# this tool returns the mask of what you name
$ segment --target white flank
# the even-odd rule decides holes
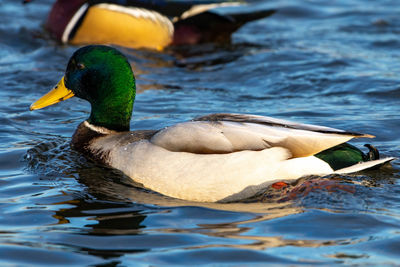
[[[259,151],[251,151],[247,150],[223,154],[199,154],[183,152],[172,152],[144,140],[116,147],[112,135],[97,139],[90,147],[94,150],[101,150],[109,152],[109,165],[120,170],[137,182],[150,189],[168,196],[187,200],[207,202],[234,200],[250,197],[274,182],[284,180],[290,180],[313,174],[322,175],[333,173],[333,171],[327,163],[315,157],[291,158],[290,150],[280,147],[269,148]]]
[[[94,6],[117,12],[119,12],[130,15],[136,18],[140,18],[149,19],[155,23],[157,23],[167,28],[170,35],[173,35],[174,29],[174,27],[171,21],[166,17],[155,11],[151,11],[143,8],[129,7],[120,6],[120,5],[102,3]]]
[[[63,33],[61,41],[65,44],[68,42],[68,38],[71,32],[75,26],[78,21],[85,12],[87,9],[89,5],[87,3],[83,5],[79,8],[79,9],[74,15],[68,24]]]

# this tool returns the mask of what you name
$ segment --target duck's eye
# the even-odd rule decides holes
[[[81,70],[85,68],[85,65],[81,63],[77,63],[76,67],[77,65],[77,69]]]

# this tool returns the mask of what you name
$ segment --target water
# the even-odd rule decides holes
[[[0,265],[5,266],[42,266],[46,265],[91,266],[229,265],[246,266],[273,264],[277,265],[364,264],[389,266],[398,264],[400,252],[400,206],[399,161],[393,162],[393,167],[349,176],[332,176],[328,181],[310,177],[300,180],[288,189],[269,189],[261,195],[241,203],[205,204],[175,200],[141,188],[119,172],[90,162],[69,148],[70,137],[78,123],[88,117],[89,105],[78,99],[72,99],[43,110],[29,112],[29,105],[58,81],[70,56],[77,47],[60,46],[47,38],[42,29],[42,23],[53,1],[44,0],[23,6],[20,1],[2,0],[0,12],[0,139]],[[214,112],[236,112],[257,114],[369,133],[377,136],[372,142],[383,155],[399,157],[400,145],[400,59],[400,8],[395,0],[380,1],[342,0],[325,3],[321,1],[280,0],[259,3],[280,10],[273,16],[247,25],[234,34],[232,45],[222,47],[204,46],[159,52],[121,49],[128,56],[137,77],[138,94],[131,128],[142,129],[159,128],[203,114]],[[366,140],[355,140],[354,144],[361,146]]]

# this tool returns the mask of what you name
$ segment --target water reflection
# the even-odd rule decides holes
[[[61,245],[69,247],[75,247],[82,252],[86,252],[92,255],[99,256],[107,259],[112,258],[119,257],[126,253],[135,253],[148,251],[150,249],[142,249],[135,237],[143,234],[142,229],[146,226],[142,224],[146,217],[138,207],[131,205],[125,205],[121,203],[83,199],[75,199],[62,204],[70,204],[73,208],[63,208],[56,211],[53,217],[59,220],[59,224],[68,224],[70,229],[61,236],[54,236],[50,233],[47,241],[56,245]]]

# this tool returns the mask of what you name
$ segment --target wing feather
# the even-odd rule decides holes
[[[339,144],[346,142],[355,137],[371,137],[373,136],[358,133],[348,132],[332,128],[306,124],[301,124],[262,116],[235,114],[214,114],[197,118],[192,121],[180,123],[162,130],[153,136],[150,141],[154,144],[171,151],[180,152],[203,153],[228,153],[247,150],[257,151],[273,147],[282,147],[288,149],[291,153],[293,157],[303,157],[313,155],[319,152]]]

